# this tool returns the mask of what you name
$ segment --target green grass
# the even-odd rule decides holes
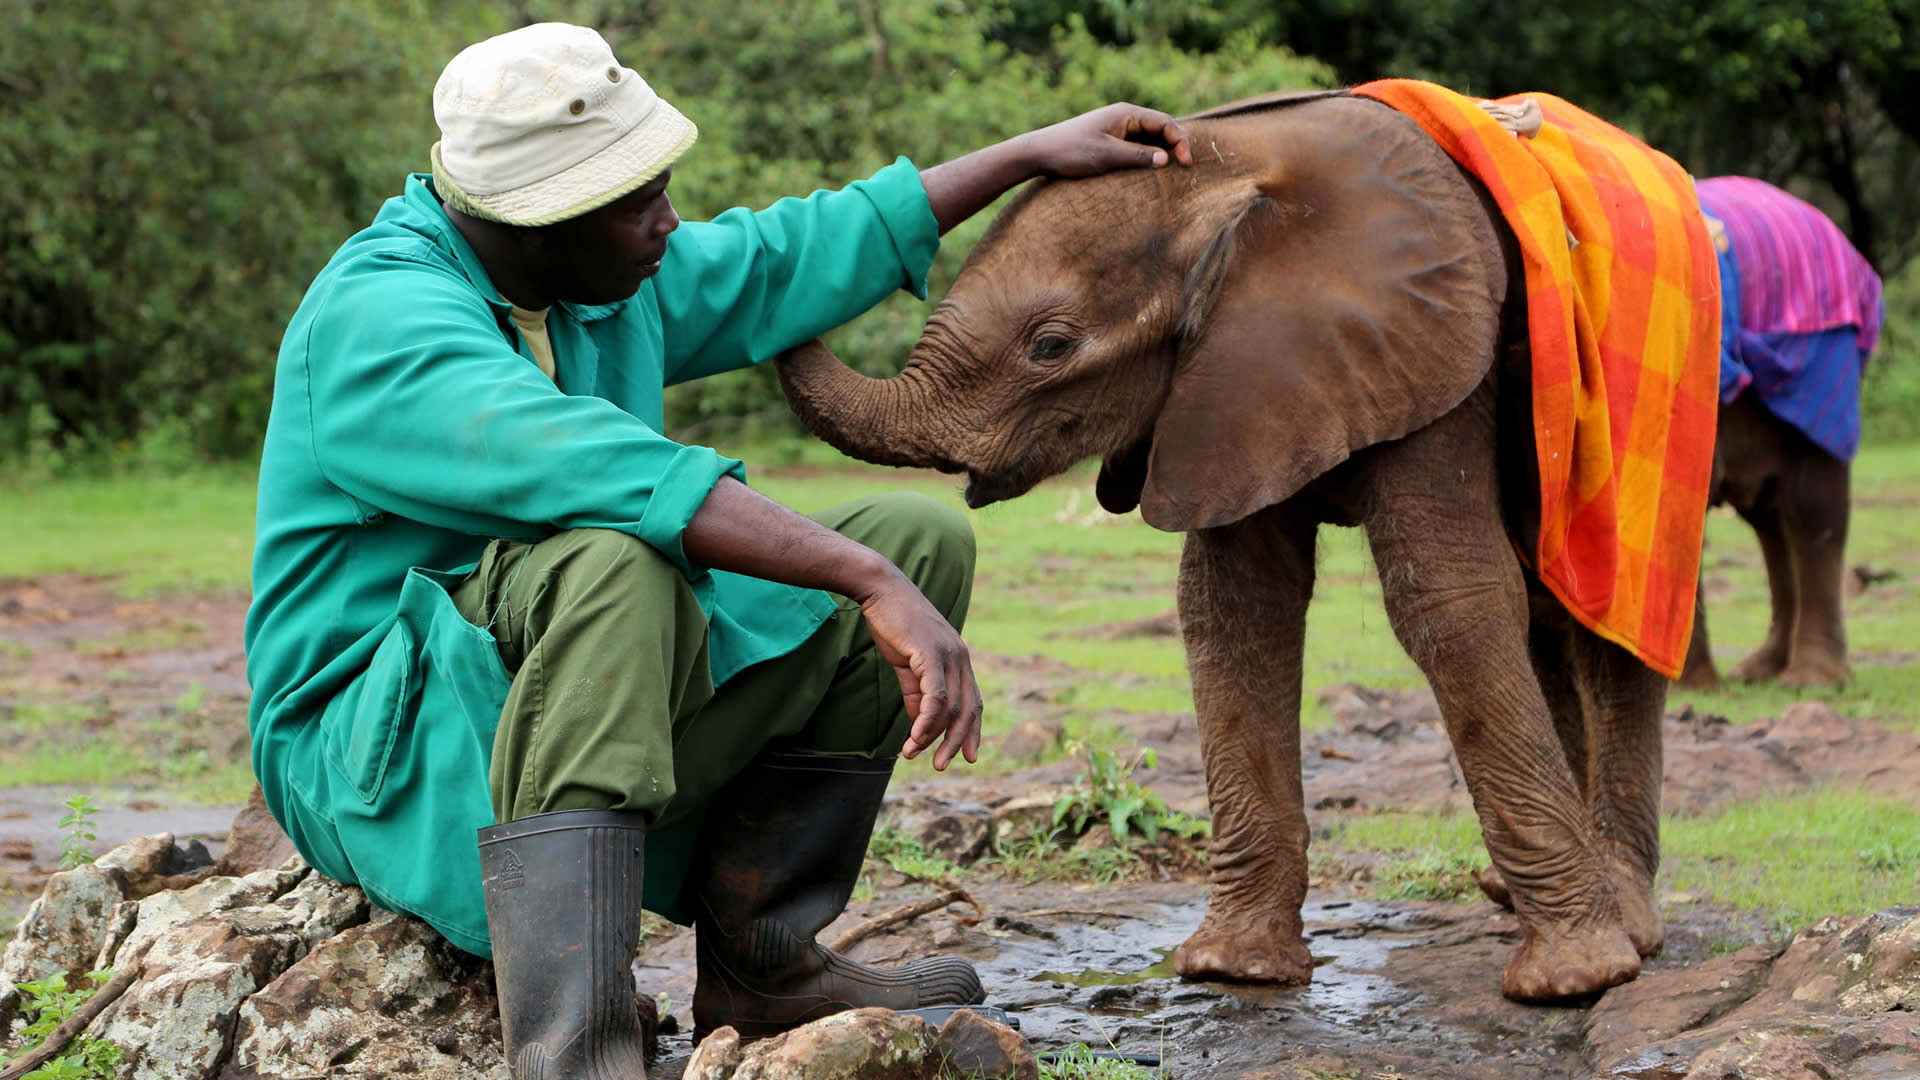
[[[1852,791],[1825,789],[1732,806],[1720,813],[1696,819],[1670,818],[1663,824],[1664,886],[1745,909],[1766,911],[1777,928],[1799,927],[1828,914],[1867,912],[1920,898],[1920,817],[1914,803]]]
[[[1100,638],[1085,635],[1091,629],[1170,612],[1181,538],[1146,527],[1135,514],[1116,519],[1095,513],[1090,463],[1018,500],[967,513],[977,533],[980,555],[974,604],[967,629],[970,644],[983,653],[1015,657],[1040,655],[1085,673],[1060,691],[1055,703],[1091,711],[1190,712],[1183,648],[1176,637]],[[252,476],[239,468],[176,474],[127,474],[77,479],[31,490],[0,489],[0,516],[35,541],[0,549],[0,578],[59,572],[118,575],[121,592],[136,596],[163,589],[240,588],[247,581],[253,495]],[[1920,699],[1920,663],[1897,663],[1920,648],[1920,546],[1912,542],[1911,520],[1920,503],[1920,446],[1869,446],[1856,462],[1849,562],[1897,571],[1902,577],[1849,599],[1848,614],[1857,681],[1840,692],[1790,692],[1767,687],[1676,693],[1675,699],[1741,722],[1773,713],[1791,701],[1823,696],[1845,711],[1912,726],[1920,722],[1905,703]],[[1382,607],[1380,587],[1360,530],[1327,528],[1321,533],[1318,591],[1309,615],[1304,722],[1311,729],[1327,722],[1314,691],[1345,680],[1379,688],[1419,687],[1423,678],[1395,641]],[[957,481],[931,473],[859,467],[818,443],[790,441],[722,450],[746,457],[757,488],[803,511],[886,490],[910,488],[961,507]],[[1708,599],[1712,641],[1723,671],[1761,642],[1768,618],[1764,574],[1751,532],[1728,510],[1709,515],[1707,566],[1731,588]]]
[[[122,595],[140,597],[167,590],[244,588],[248,581],[253,530],[254,482],[252,470],[203,468],[171,473],[139,471],[67,479],[51,485],[0,488],[0,517],[14,541],[0,546],[0,578],[20,578],[56,573],[117,576]]]
[[[1828,914],[1864,912],[1913,901],[1920,893],[1920,812],[1915,803],[1851,790],[1822,788],[1745,803],[1699,818],[1668,816],[1662,822],[1663,859],[1659,895],[1680,895],[1766,913],[1776,929],[1798,928]],[[1320,845],[1322,857],[1344,851],[1386,853],[1390,859],[1373,877],[1382,895],[1412,899],[1473,899],[1472,874],[1488,863],[1476,819],[1467,811],[1423,813],[1387,813],[1336,817]]]

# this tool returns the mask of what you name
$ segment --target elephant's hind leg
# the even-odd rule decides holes
[[[1394,631],[1433,686],[1495,865],[1508,886],[1523,933],[1522,945],[1503,973],[1503,990],[1514,999],[1547,1001],[1589,995],[1637,976],[1641,957],[1626,933],[1606,860],[1530,662],[1529,605],[1521,567],[1505,528],[1494,482],[1492,426],[1484,400],[1472,399],[1446,418],[1398,443],[1376,449],[1372,506],[1366,522]]]
[[[1608,862],[1627,933],[1642,957],[1658,952],[1664,940],[1663,923],[1652,894],[1660,857],[1659,818],[1663,760],[1662,725],[1667,681],[1624,649],[1577,625],[1571,630],[1576,676],[1585,721],[1587,781],[1585,785],[1596,831]]]
[[[1791,465],[1783,496],[1783,524],[1796,587],[1793,638],[1785,667],[1779,674],[1780,685],[1792,687],[1823,686],[1843,684],[1851,679],[1842,611],[1845,576],[1845,547],[1850,511],[1850,464],[1811,447],[1801,459]]]
[[[1305,617],[1313,586],[1315,523],[1277,507],[1232,526],[1190,534],[1185,543],[1179,581],[1179,608],[1195,700],[1212,820],[1210,904],[1201,926],[1175,953],[1175,968],[1186,978],[1296,985],[1308,983],[1314,966],[1302,935],[1301,906],[1306,895],[1308,830],[1301,786],[1299,720]]]
[[[1534,614],[1529,630],[1529,658],[1573,779],[1583,798],[1588,798],[1587,730],[1572,657],[1571,630],[1575,624],[1547,590],[1529,581],[1529,605]],[[1509,910],[1513,910],[1513,898],[1497,867],[1490,867],[1478,874],[1477,883],[1488,899]]]

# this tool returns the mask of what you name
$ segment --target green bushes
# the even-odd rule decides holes
[[[421,168],[435,136],[429,94],[440,69],[459,47],[509,26],[499,7],[476,0],[345,0],[295,6],[224,0],[185,6],[160,0],[0,0],[10,32],[0,38],[0,284],[0,457],[59,467],[80,447],[124,453],[133,442],[174,455],[250,457],[263,430],[278,339],[303,290],[333,250]],[[701,125],[702,140],[676,176],[675,199],[690,217],[850,181],[905,153],[924,165],[1119,97],[1177,110],[1255,91],[1327,83],[1326,68],[1247,40],[1200,58],[1162,44],[1104,47],[1075,21],[1040,49],[1018,53],[992,39],[994,6],[950,0],[748,0],[720,5],[681,0],[603,4],[526,2],[513,11],[510,23],[557,18],[600,26],[623,57]],[[675,424],[786,415],[769,372],[730,377],[674,395]],[[926,311],[904,296],[834,339],[851,360],[873,370],[898,362]],[[952,236],[935,275],[944,284],[985,222]]]

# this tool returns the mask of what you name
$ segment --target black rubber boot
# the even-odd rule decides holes
[[[635,812],[580,810],[535,815],[479,830],[479,844],[505,1050],[513,1080],[645,1080],[645,1040],[638,1016],[632,970],[640,933],[646,819]]]
[[[693,878],[698,976],[693,1004],[696,1042],[721,1025],[732,1026],[745,1040],[766,1037],[843,1010],[874,1006],[897,1009],[982,1003],[986,996],[974,966],[957,957],[935,956],[898,968],[875,968],[854,962],[816,943],[815,936],[843,912],[858,878],[894,761],[793,753],[768,753],[760,757],[716,796],[710,806]]]

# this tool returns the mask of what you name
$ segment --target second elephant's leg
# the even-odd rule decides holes
[[[1175,953],[1175,966],[1183,977],[1295,985],[1308,983],[1314,966],[1302,935],[1301,906],[1306,895],[1308,829],[1301,786],[1299,718],[1305,616],[1313,585],[1315,524],[1277,507],[1232,526],[1190,534],[1184,547],[1179,584],[1179,607],[1202,745],[1213,831],[1209,909],[1200,927]]]
[[[1833,685],[1850,679],[1842,608],[1845,577],[1845,547],[1850,511],[1850,465],[1815,449],[1794,465],[1782,497],[1782,522],[1797,589],[1797,607],[1786,665],[1779,675],[1782,686]]]
[[[1503,991],[1518,1000],[1551,1000],[1592,994],[1637,976],[1641,959],[1624,928],[1613,880],[1529,657],[1530,610],[1520,564],[1508,536],[1495,491],[1491,424],[1469,403],[1419,434],[1380,450],[1372,468],[1377,479],[1367,525],[1393,630],[1432,684],[1496,867],[1508,886],[1523,932],[1523,944],[1504,972]]]
[[[1711,653],[1707,622],[1707,612],[1704,594],[1704,581],[1705,569],[1703,565],[1696,579],[1696,592],[1693,630],[1680,677],[1676,681],[1680,686],[1690,689],[1706,690],[1717,688],[1720,680]]]
[[[1659,823],[1663,759],[1661,728],[1668,680],[1620,647],[1577,625],[1571,631],[1574,676],[1579,689],[1587,743],[1585,787],[1595,830],[1607,860],[1627,933],[1642,957],[1656,954],[1664,940],[1663,924],[1653,897],[1653,885],[1660,858]]]
[[[1762,645],[1731,670],[1730,677],[1739,683],[1770,679],[1785,668],[1789,658],[1798,599],[1795,571],[1781,514],[1770,505],[1741,508],[1741,515],[1755,531],[1762,552],[1769,586],[1771,615],[1768,633]]]

